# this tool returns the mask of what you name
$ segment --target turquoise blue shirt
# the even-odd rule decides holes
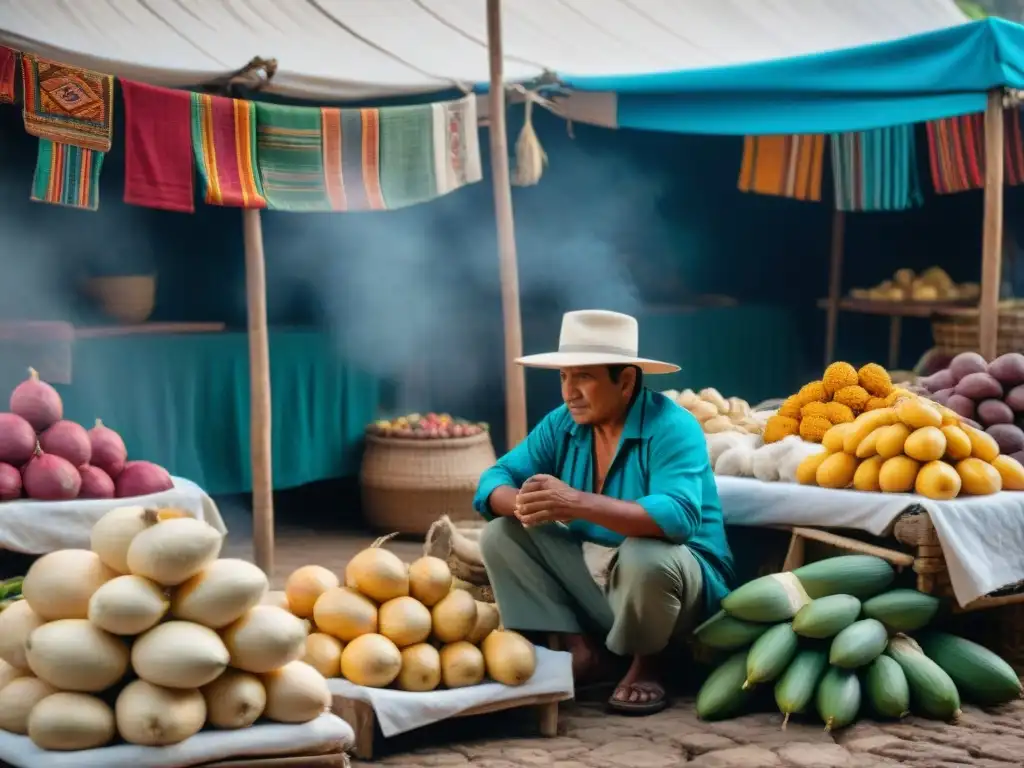
[[[636,502],[648,512],[670,542],[687,545],[700,564],[704,578],[706,611],[713,613],[734,579],[733,559],[725,533],[721,506],[702,428],[691,414],[664,396],[645,388],[630,409],[618,449],[608,470],[602,493],[617,499]],[[487,500],[496,488],[507,485],[519,488],[531,475],[552,474],[579,491],[593,492],[593,436],[591,427],[576,424],[564,405],[550,412],[523,441],[482,474],[474,501],[474,508],[488,520],[494,517]],[[568,526],[578,539],[612,547],[622,543],[624,536],[588,521],[574,520]]]

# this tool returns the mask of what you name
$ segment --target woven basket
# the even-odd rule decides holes
[[[464,438],[418,440],[368,435],[360,474],[364,514],[369,524],[378,530],[420,535],[425,535],[433,522],[444,514],[454,521],[478,519],[471,503],[481,474],[497,460],[487,431]]]
[[[155,301],[156,278],[152,274],[142,276],[125,276],[93,278],[87,281],[84,287],[85,293],[97,301],[106,315],[124,324],[139,324],[145,322],[153,312]]]
[[[977,308],[971,307],[935,314],[932,319],[932,329],[936,348],[941,354],[954,355],[967,351],[977,351],[979,347],[979,312]],[[1024,300],[1010,300],[1000,302],[999,309],[997,351],[998,355],[1024,350]]]

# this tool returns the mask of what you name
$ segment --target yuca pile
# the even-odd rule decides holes
[[[815,710],[830,731],[853,723],[862,711],[877,718],[899,718],[911,713],[940,720],[954,720],[960,713],[961,699],[983,706],[1002,704],[1022,695],[1020,679],[1006,662],[977,643],[927,628],[940,611],[939,599],[910,589],[888,589],[894,580],[893,568],[881,558],[857,555],[837,557],[806,565],[791,572],[761,577],[746,584],[723,599],[721,612],[696,629],[695,636],[704,646],[734,653],[711,674],[698,693],[697,714],[708,721],[740,715],[752,706],[758,691],[772,685],[784,728],[791,715]]]
[[[184,741],[205,727],[235,729],[249,727],[262,716],[279,722],[298,723],[313,720],[329,707],[331,698],[323,675],[299,660],[304,654],[307,630],[302,621],[279,607],[260,604],[268,589],[267,577],[255,566],[242,560],[218,559],[223,537],[212,526],[177,511],[124,507],[109,511],[91,530],[91,550],[63,550],[44,555],[31,566],[22,585],[23,598],[0,614],[0,730],[28,735],[35,744],[46,750],[83,750],[103,747],[118,739],[144,746],[165,746]]]
[[[313,631],[306,640],[305,661],[326,677],[342,677],[358,685],[377,688],[392,686],[409,692],[428,692],[440,687],[458,688],[480,684],[486,677],[509,686],[522,685],[532,677],[536,668],[535,646],[517,633],[501,629],[498,611],[494,605],[477,601],[466,591],[455,587],[448,565],[440,558],[425,556],[408,565],[382,546],[389,537],[384,537],[353,557],[344,570],[344,587],[334,573],[318,565],[303,566],[289,576],[280,604],[299,617],[313,621]]]
[[[663,394],[691,413],[701,424],[703,431],[707,434],[733,433],[760,436],[765,426],[755,415],[748,402],[738,397],[725,398],[719,391],[713,388],[705,388],[698,392],[688,389],[679,392],[675,390],[664,390]]]

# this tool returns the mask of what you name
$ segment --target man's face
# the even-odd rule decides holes
[[[560,369],[563,400],[568,407],[573,420],[578,424],[598,424],[610,422],[622,417],[629,402],[635,382],[635,370],[625,369],[619,376],[617,381],[612,381],[608,366],[596,366],[576,367]]]

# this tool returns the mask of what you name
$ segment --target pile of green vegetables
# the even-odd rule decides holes
[[[22,584],[24,580],[24,576],[15,577],[0,581],[0,611],[2,611],[12,603],[22,599]]]
[[[721,611],[695,630],[696,639],[707,648],[733,653],[710,674],[698,694],[696,706],[699,717],[711,721],[739,715],[751,707],[757,691],[770,684],[785,727],[791,715],[807,713],[813,706],[829,731],[854,723],[862,709],[878,718],[899,718],[910,713],[947,721],[960,715],[961,699],[983,706],[999,705],[1022,695],[1021,680],[1005,661],[977,643],[928,628],[940,611],[940,599],[911,589],[889,589],[895,577],[891,564],[877,557],[857,555],[836,557],[805,565],[791,572],[774,574],[753,580],[724,598]]]

